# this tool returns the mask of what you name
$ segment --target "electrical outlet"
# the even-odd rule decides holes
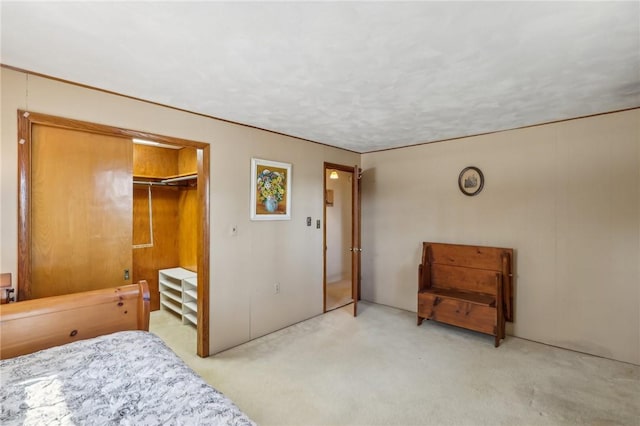
[[[276,282],[274,286],[274,294],[279,294],[280,292],[280,283],[278,282]]]
[[[316,222],[316,227],[317,229],[321,229],[321,222],[319,218]]]
[[[312,223],[312,219],[311,217],[307,217],[307,222],[306,220],[307,226],[309,226],[310,227]]]

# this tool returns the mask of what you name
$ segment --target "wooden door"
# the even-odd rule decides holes
[[[361,172],[360,168],[356,165],[353,170],[352,187],[352,274],[352,284],[353,306],[353,315],[357,317],[357,306],[360,295],[360,284],[361,254],[362,250],[361,245],[361,217],[360,210],[361,206],[360,187],[360,182]]]
[[[31,236],[30,240],[31,262],[31,281],[26,298],[37,298],[117,286],[131,283],[132,253],[132,146],[129,139],[35,124],[32,128],[31,159]]]

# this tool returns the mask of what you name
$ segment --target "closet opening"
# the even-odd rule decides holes
[[[197,260],[197,176],[197,148],[165,144],[134,138],[132,147],[133,151],[133,268],[132,273],[134,282],[144,279],[148,282],[151,295],[151,310],[164,312],[151,314],[151,324],[157,321],[171,326],[173,321],[197,328],[198,299],[197,294],[198,275]],[[188,329],[182,333],[191,333]]]
[[[47,296],[38,292],[50,291],[51,283],[55,283],[58,295],[81,290],[89,284],[104,288],[146,279],[149,284],[153,311],[173,305],[172,315],[177,316],[186,327],[196,327],[197,342],[196,353],[202,357],[209,356],[209,243],[210,233],[209,186],[210,144],[25,111],[18,111],[19,128],[18,163],[19,180],[18,221],[18,300]],[[61,217],[61,213],[49,214],[53,208],[65,208],[87,222],[84,229],[72,221],[59,237],[52,238],[50,230],[56,228],[46,221],[52,216]],[[83,171],[93,186],[73,193],[59,192],[52,200],[48,188],[71,188],[76,186],[78,169]],[[65,273],[51,280],[51,271],[42,265],[64,265],[77,258],[82,261],[73,274]],[[51,243],[65,244],[73,250],[37,250]],[[113,249],[111,241],[95,239],[118,234],[118,241],[126,242]],[[91,250],[73,246],[91,234]],[[110,211],[107,201],[114,198],[120,200],[116,211]],[[105,261],[114,257],[122,258],[116,266]],[[99,259],[93,254],[99,246],[105,254]],[[73,165],[68,173],[62,173],[61,164]],[[38,232],[40,220],[45,222],[47,232]],[[185,270],[185,276],[172,274],[173,269]],[[123,219],[116,224],[106,222],[116,216]],[[108,146],[111,152],[108,157],[103,151]],[[161,286],[166,280],[165,293],[161,293]],[[107,227],[98,233],[96,226]]]

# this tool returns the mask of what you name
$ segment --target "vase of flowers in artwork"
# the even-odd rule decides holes
[[[277,211],[278,205],[282,200],[285,193],[285,182],[286,178],[284,174],[276,171],[271,171],[268,169],[264,169],[258,176],[257,183],[259,200],[268,212],[273,213]]]
[[[276,211],[278,206],[278,201],[273,197],[268,197],[263,203],[265,208],[268,212],[272,213]]]

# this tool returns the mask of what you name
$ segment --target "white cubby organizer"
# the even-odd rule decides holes
[[[184,324],[192,324],[197,326],[197,273],[178,267],[167,269],[159,270],[159,280],[160,304],[162,309],[166,309],[172,311],[180,316]]]

